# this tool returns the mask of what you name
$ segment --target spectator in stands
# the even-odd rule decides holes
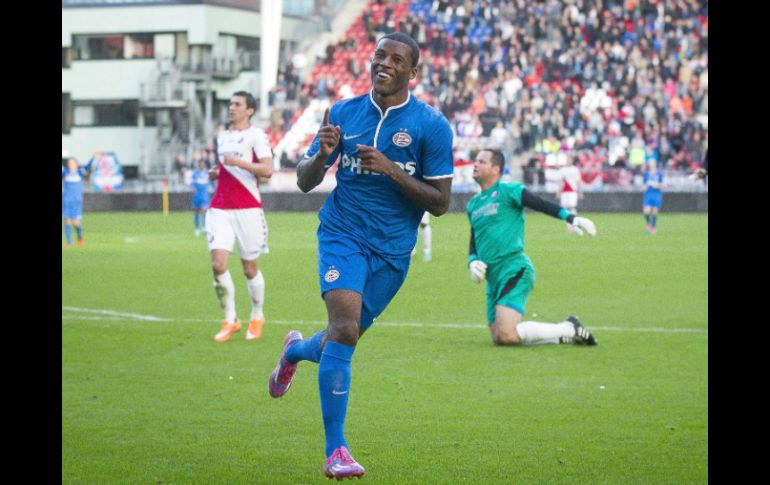
[[[659,146],[660,166],[688,171],[697,161],[697,147],[706,137],[708,103],[708,6],[706,0],[668,1],[631,7],[621,2],[602,4],[587,0],[532,2],[505,0],[478,3],[455,1],[412,0],[405,16],[394,4],[391,15],[376,26],[370,11],[361,16],[364,28],[344,41],[373,42],[375,32],[384,32],[389,22],[416,35],[427,61],[421,71],[420,88],[414,94],[432,104],[458,126],[463,116],[499,115],[508,122],[506,129],[513,131],[515,117],[520,133],[518,150],[527,151],[553,132],[562,140],[577,131],[589,130],[580,143],[592,149],[604,139],[612,145],[610,160],[613,164],[625,150],[625,161],[637,167],[638,147],[619,144],[620,139],[632,140],[640,128],[642,141]]]
[[[187,162],[184,154],[180,153],[175,157],[173,169],[176,174],[179,180],[183,182],[185,173],[187,170]]]

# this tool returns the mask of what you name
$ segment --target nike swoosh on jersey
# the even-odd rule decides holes
[[[347,393],[348,391],[339,392],[335,390],[332,390],[332,394],[337,395],[343,395]]]
[[[343,135],[343,140],[347,141],[348,140],[352,139],[357,138],[363,135],[363,133],[359,134],[353,135],[346,135],[348,134]]]

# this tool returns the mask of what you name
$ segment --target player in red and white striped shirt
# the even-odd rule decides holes
[[[251,126],[249,120],[256,110],[256,99],[250,94],[240,90],[231,97],[229,108],[229,128],[219,134],[217,141],[218,164],[210,172],[210,178],[218,179],[217,188],[206,215],[206,229],[214,276],[214,288],[225,314],[223,325],[214,338],[216,342],[226,342],[234,332],[240,331],[242,324],[236,315],[233,280],[228,269],[228,260],[235,242],[238,246],[252,306],[246,340],[259,339],[264,321],[263,309],[265,284],[263,276],[258,266],[258,257],[269,251],[267,243],[268,231],[259,190],[259,178],[270,178],[273,171],[272,153],[265,131]]]
[[[556,195],[557,200],[560,200],[560,205],[572,213],[577,214],[578,199],[583,200],[582,179],[580,169],[574,163],[576,158],[570,155],[566,164],[560,170],[561,185]],[[566,228],[568,233],[573,233],[573,226],[567,223]]]

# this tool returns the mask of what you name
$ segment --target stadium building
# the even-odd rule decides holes
[[[275,84],[278,67],[308,40],[316,39],[330,26],[324,20],[345,6],[345,1],[321,0],[287,1],[231,0],[62,0],[62,151],[86,162],[96,151],[114,151],[122,164],[126,178],[159,179],[171,172],[174,157],[181,152],[190,160],[193,149],[203,147],[213,136],[217,125],[227,120],[227,106],[232,93],[241,89],[253,93],[260,103],[260,111],[253,121],[256,125],[266,118],[266,94]]]

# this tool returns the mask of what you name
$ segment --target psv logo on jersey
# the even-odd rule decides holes
[[[392,138],[392,142],[397,146],[401,147],[405,147],[411,144],[412,140],[411,136],[405,132],[396,132]]]
[[[325,274],[324,279],[327,283],[331,283],[335,281],[340,277],[340,273],[339,272],[334,266],[330,266],[328,270]]]

